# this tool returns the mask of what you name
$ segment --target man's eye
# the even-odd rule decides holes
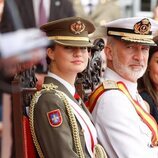
[[[134,47],[132,46],[127,46],[127,48],[132,49]]]
[[[70,46],[64,46],[65,49],[72,49],[72,47]]]
[[[144,47],[143,50],[149,51],[149,47]]]
[[[82,47],[79,49],[85,50],[88,48],[86,47]]]

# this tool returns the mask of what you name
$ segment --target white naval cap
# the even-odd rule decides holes
[[[105,25],[105,26],[107,33],[106,35],[109,36],[113,36],[118,38],[122,40],[124,40],[130,42],[134,42],[146,45],[156,45],[156,44],[153,40],[154,35],[155,35],[158,30],[158,22],[150,18],[138,17],[132,17],[130,18],[123,18],[116,20],[110,22]]]

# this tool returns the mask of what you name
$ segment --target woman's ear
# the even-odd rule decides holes
[[[48,48],[47,51],[47,56],[52,60],[54,60],[54,51],[50,48]]]
[[[110,45],[106,45],[104,49],[106,56],[106,57],[108,60],[112,60],[112,49]]]

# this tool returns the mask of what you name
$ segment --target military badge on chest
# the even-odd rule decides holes
[[[53,127],[59,127],[62,123],[63,120],[62,117],[61,113],[59,109],[55,110],[54,110],[47,113],[48,120],[50,125]]]

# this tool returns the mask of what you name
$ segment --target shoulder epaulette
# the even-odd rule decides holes
[[[102,84],[105,90],[115,89],[119,89],[118,88],[117,82],[116,82],[112,80],[105,80],[105,82],[104,80]]]
[[[117,82],[110,80],[106,80],[102,82],[92,93],[89,98],[88,104],[88,108],[90,112],[92,112],[96,103],[98,99],[103,93],[104,92],[107,90],[118,89],[119,89],[118,84],[117,86]]]

